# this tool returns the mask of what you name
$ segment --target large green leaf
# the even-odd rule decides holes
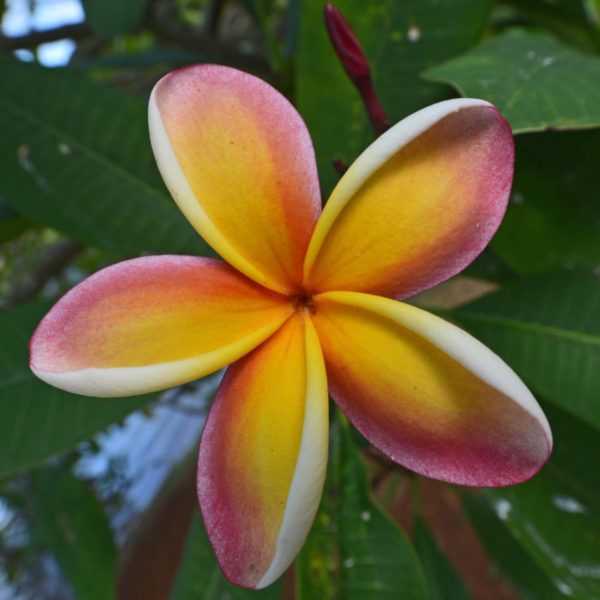
[[[118,399],[101,399],[78,396],[51,387],[37,379],[30,371],[28,345],[31,334],[49,307],[48,302],[15,308],[0,313],[0,329],[2,336],[0,347],[0,474],[10,473],[36,464],[48,457],[65,450],[113,422],[126,416],[129,412],[146,404],[151,399],[147,396]]]
[[[48,468],[36,473],[34,479],[35,503],[35,514],[33,524],[33,534],[38,542],[53,553],[65,576],[71,584],[79,600],[111,600],[115,597],[116,561],[116,553],[108,521],[102,506],[93,493],[83,482],[77,479],[65,468]]]
[[[600,57],[579,53],[560,43],[547,38],[519,31],[507,33],[487,40],[476,48],[443,64],[428,69],[424,74],[428,79],[452,84],[462,95],[486,99],[494,104],[509,122],[515,133],[558,128],[584,128],[600,126]]]
[[[498,519],[520,549],[514,557],[506,556],[500,539],[484,538],[493,557],[498,551],[503,557],[500,561],[513,579],[524,588],[532,588],[532,575],[526,574],[517,562],[524,553],[549,580],[541,589],[530,589],[529,598],[571,597],[576,600],[589,600],[600,597],[600,478],[598,470],[598,458],[600,454],[600,442],[597,431],[558,409],[548,407],[547,412],[553,428],[555,447],[554,454],[541,472],[525,484],[502,489],[486,490],[485,497],[494,509]],[[549,582],[560,594],[546,592]]]
[[[87,22],[96,32],[104,36],[108,36],[133,32],[139,27],[147,5],[149,0],[82,0]]]
[[[588,20],[593,26],[600,29],[600,0],[582,0],[584,5],[585,12]]]
[[[424,519],[417,517],[414,524],[414,544],[423,565],[430,593],[430,600],[470,600],[470,596],[460,578],[450,563],[431,533]]]
[[[501,290],[462,307],[450,315],[496,352],[538,393],[552,402],[600,429],[600,321],[598,308],[600,304],[600,278],[590,269],[578,269],[553,272],[536,278],[508,283]]]
[[[516,271],[524,275],[530,275],[570,265],[600,265],[600,213],[598,167],[597,162],[591,159],[600,147],[600,130],[540,133],[516,137],[516,165],[512,199],[504,219],[491,244],[496,254]]]
[[[392,123],[424,106],[453,95],[448,87],[423,81],[418,75],[423,69],[464,51],[478,41],[489,15],[493,2],[489,0],[412,0],[376,2],[363,2],[359,0],[341,0],[335,3],[356,33],[372,66],[375,86]],[[332,156],[337,155],[347,162],[353,161],[373,138],[358,94],[342,69],[326,34],[322,15],[324,1],[303,2],[300,24],[300,42],[297,60],[297,105],[313,136],[324,191],[329,192],[338,178],[331,165]]]
[[[12,207],[7,204],[5,199],[0,195],[0,244],[6,242],[15,238],[28,229],[32,224],[30,220],[16,212]]]
[[[154,163],[147,131],[146,109],[143,103],[113,90],[106,89],[68,71],[52,70],[22,63],[0,53],[0,69],[9,85],[2,86],[0,93],[0,154],[0,193],[19,212],[41,223],[55,228],[80,241],[93,244],[113,252],[130,255],[142,252],[203,254],[207,252],[207,247],[178,210],[166,191]]]
[[[319,600],[323,599],[358,600],[397,598],[401,589],[403,600],[422,600],[429,597],[420,564],[410,543],[398,527],[385,516],[369,495],[365,466],[352,439],[348,422],[337,412],[331,427],[330,451],[327,478],[321,504],[312,529],[297,561],[297,587],[300,600]]]
[[[565,596],[552,582],[544,571],[519,543],[517,539],[513,538],[502,522],[498,518],[493,506],[481,497],[473,497],[467,496],[464,500],[464,504],[471,522],[494,564],[519,592],[523,600],[565,600]],[[498,509],[503,510],[506,505],[501,503]]]
[[[199,511],[196,512],[192,522],[179,572],[173,587],[169,596],[169,600],[246,600],[250,599],[265,600],[278,600],[281,596],[281,580],[262,590],[257,591],[241,588],[227,581],[221,571],[218,565],[203,524]]]

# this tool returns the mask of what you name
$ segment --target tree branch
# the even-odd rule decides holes
[[[173,17],[171,4],[156,2],[150,5],[147,18],[147,26],[160,38],[165,41],[182,46],[186,50],[203,55],[210,61],[217,63],[235,67],[268,78],[273,76],[266,58],[260,55],[243,53],[215,39],[208,37],[202,33],[180,25],[176,21]]]
[[[70,240],[61,240],[48,247],[40,264],[36,266],[22,283],[13,287],[0,302],[0,308],[4,309],[32,300],[50,279],[63,271],[73,260],[78,255],[82,252],[84,246],[78,242]]]
[[[13,37],[0,36],[0,50],[5,50],[10,51],[25,48],[32,48],[44,43],[52,42],[64,39],[71,39],[78,40],[88,36],[92,33],[89,28],[85,23],[66,25],[52,29],[41,31],[34,31],[23,36]]]

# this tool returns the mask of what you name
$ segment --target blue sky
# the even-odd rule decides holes
[[[29,0],[7,0],[7,9],[2,20],[1,28],[4,35],[11,37],[25,35],[33,31],[40,31],[68,24],[78,23],[84,21],[84,13],[80,0],[37,0],[33,3]],[[61,40],[61,41],[44,44],[39,47],[38,54],[40,62],[46,66],[55,66],[64,65],[69,59],[75,48],[75,43],[71,40]],[[34,55],[28,50],[19,50],[16,54],[23,60],[32,60]]]

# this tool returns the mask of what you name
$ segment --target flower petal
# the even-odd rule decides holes
[[[71,290],[55,305],[38,326],[31,340],[31,368],[37,376],[56,387],[84,395],[121,396],[148,392],[184,383],[212,372],[239,358],[266,339],[290,316],[292,309],[285,297],[265,289],[238,273],[221,260],[195,257],[162,256],[138,258],[113,265],[95,274]]]
[[[481,252],[498,227],[506,208],[512,180],[514,148],[510,127],[494,107],[481,100],[459,99],[439,103],[422,110],[403,120],[375,141],[352,165],[335,188],[313,235],[305,263],[305,286],[312,291],[346,290],[367,292],[397,298],[407,297],[444,280],[460,271]]]
[[[389,299],[353,292],[331,292],[319,296],[314,321],[322,344],[332,396],[354,425],[376,446],[398,463],[427,476],[463,485],[496,486],[520,483],[537,472],[549,456],[552,444],[551,433],[546,419],[535,399],[516,375],[501,359],[464,331],[418,308]]]
[[[325,369],[317,336],[309,317],[303,325],[301,316],[296,316],[261,346],[229,368],[211,408],[201,440],[198,474],[198,495],[207,530],[220,565],[227,578],[239,585],[254,588],[265,587],[279,577],[294,559],[308,533],[318,507],[326,470],[328,430],[328,403]]]
[[[160,171],[175,200],[190,222],[213,248],[231,264],[254,280],[272,289],[287,292],[298,287],[302,278],[302,263],[313,230],[321,209],[320,194],[313,148],[308,132],[299,114],[285,98],[262,80],[231,68],[212,65],[196,65],[167,74],[154,86],[149,105],[149,122],[152,145]]]

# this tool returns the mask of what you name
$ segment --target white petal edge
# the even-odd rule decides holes
[[[31,370],[38,378],[55,387],[69,392],[91,397],[120,397],[138,395],[161,390],[188,382],[212,373],[243,356],[256,347],[269,337],[289,318],[290,314],[286,312],[278,318],[252,333],[228,345],[204,354],[182,360],[136,367],[122,367],[104,368],[90,367],[75,371],[55,372],[40,370],[30,365]]]
[[[512,399],[536,419],[546,434],[550,448],[552,445],[552,434],[546,417],[533,395],[514,371],[498,356],[482,343],[462,329],[445,320],[415,306],[390,299],[357,292],[328,292],[319,295],[318,298],[328,298],[337,302],[366,309],[381,315],[415,332],[435,345],[483,381]]]
[[[445,117],[462,109],[472,107],[494,107],[490,103],[483,100],[467,98],[460,98],[440,102],[422,109],[400,121],[383,134],[364,150],[344,174],[332,192],[317,223],[306,255],[304,267],[304,276],[307,277],[314,264],[329,229],[352,197],[370,176],[405,146]]]
[[[258,583],[256,589],[264,588],[279,578],[295,558],[304,543],[317,512],[321,497],[325,478],[328,452],[328,400],[326,372],[319,340],[313,324],[307,315],[305,323],[305,337],[307,380],[305,414],[301,442],[294,474],[290,488],[282,522],[276,543],[275,553],[268,569]]]
[[[265,277],[266,276],[244,258],[229,242],[207,215],[195,195],[179,163],[167,132],[164,126],[156,100],[156,93],[157,83],[150,96],[148,110],[148,119],[150,139],[156,162],[163,179],[175,202],[191,224],[202,236],[209,245],[214,249],[228,262],[252,280],[272,290],[283,293],[288,293],[281,286]]]

